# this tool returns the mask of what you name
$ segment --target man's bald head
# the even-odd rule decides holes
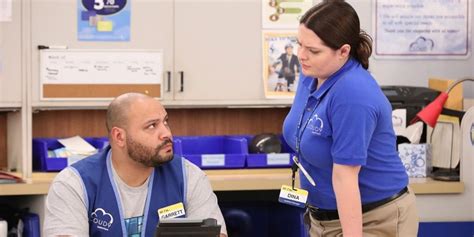
[[[112,101],[108,107],[106,118],[106,126],[109,134],[113,127],[125,128],[128,122],[129,118],[130,109],[133,104],[138,101],[143,100],[148,100],[153,98],[147,95],[139,93],[126,93],[117,97]]]

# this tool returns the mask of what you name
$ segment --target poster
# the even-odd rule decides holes
[[[78,41],[130,41],[130,0],[78,0]]]
[[[313,2],[320,2],[322,1],[304,0],[262,0],[262,29],[294,29],[296,30],[299,24],[299,20],[306,11],[313,6]]]
[[[297,56],[298,45],[297,42],[297,32],[289,32],[263,31],[263,75],[265,95],[268,98],[293,98],[295,94],[298,83],[300,65]]]
[[[465,58],[469,56],[470,46],[470,9],[469,0],[374,0],[374,23],[375,57],[405,57],[428,58]]]

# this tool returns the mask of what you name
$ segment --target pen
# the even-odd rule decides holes
[[[52,45],[48,46],[44,45],[38,45],[38,49],[40,50],[45,49],[68,49],[68,47],[66,46]]]
[[[295,164],[299,167],[303,174],[307,179],[310,183],[311,185],[316,186],[315,181],[313,179],[302,165],[301,165],[296,157],[297,156],[293,156],[293,160]]]

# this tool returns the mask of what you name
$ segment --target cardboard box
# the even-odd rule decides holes
[[[449,94],[449,96],[445,104],[444,105],[445,108],[462,111],[463,109],[463,83],[460,83],[453,88]],[[429,88],[444,92],[448,89],[451,84],[455,82],[455,80],[450,80],[435,78],[430,78],[428,84],[429,84]]]

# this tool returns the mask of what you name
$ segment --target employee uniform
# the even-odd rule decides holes
[[[167,164],[157,167],[144,184],[138,187],[132,187],[123,182],[117,174],[111,162],[111,152],[109,147],[102,152],[82,160],[61,171],[52,183],[46,202],[44,236],[51,236],[61,234],[76,236],[153,236],[161,215],[163,218],[180,216],[194,219],[215,218],[221,226],[221,233],[226,234],[226,227],[221,213],[217,203],[217,199],[211,188],[209,181],[201,170],[186,160],[176,156]],[[166,208],[172,205],[181,203],[183,208]],[[161,209],[170,209],[160,215],[157,211]]]
[[[308,214],[314,224],[310,228],[316,228],[320,227],[326,231],[323,236],[331,236],[328,232],[332,228],[321,226],[329,222],[340,226],[337,210],[336,199],[332,183],[332,172],[334,163],[344,165],[361,166],[359,177],[359,186],[362,204],[364,228],[364,234],[368,233],[369,225],[375,225],[367,222],[366,216],[370,213],[376,213],[384,206],[402,199],[410,199],[403,208],[409,215],[409,222],[417,222],[417,217],[413,194],[407,189],[408,177],[396,150],[396,139],[391,120],[392,107],[374,79],[360,64],[356,59],[349,58],[345,65],[330,77],[316,90],[318,81],[314,78],[301,75],[293,105],[285,120],[283,128],[283,135],[289,145],[295,150],[299,151],[298,157],[301,163],[316,183],[315,187],[311,185],[305,176],[301,175],[301,187],[309,191],[308,202]],[[417,232],[417,224],[406,230],[408,235]],[[395,209],[393,218],[387,218],[392,222],[397,222],[397,213]],[[388,230],[393,232],[379,232],[382,233],[397,233],[397,230]],[[384,225],[379,225],[383,228],[391,228]]]

